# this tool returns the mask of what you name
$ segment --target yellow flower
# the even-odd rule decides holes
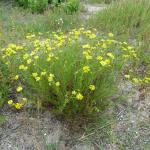
[[[15,49],[17,46],[15,44],[11,44],[11,42],[8,46],[13,49]]]
[[[46,71],[42,71],[44,72],[41,72],[41,76],[42,76],[46,75]]]
[[[110,64],[110,60],[108,59],[106,59],[105,62],[108,66]]]
[[[30,56],[34,56],[36,54],[33,50],[30,55]]]
[[[113,54],[111,53],[107,53],[107,57],[108,56],[113,59],[115,58]]]
[[[17,45],[16,50],[22,50],[24,48],[22,46],[18,46]]]
[[[113,33],[109,32],[111,33],[108,33],[108,35],[109,37],[113,37],[114,36]]]
[[[35,34],[30,34],[32,35],[27,35],[26,38],[27,39],[29,40],[35,37]]]
[[[145,77],[144,80],[145,83],[149,83],[150,81],[150,77]]]
[[[100,64],[103,66],[110,65],[110,61],[111,60],[107,59],[104,61],[100,61]]]
[[[35,77],[35,79],[36,81],[40,81],[42,79],[39,77]]]
[[[41,50],[40,49],[40,45],[39,48],[37,44],[37,48],[36,46],[35,51]]]
[[[18,87],[17,87],[16,91],[19,92],[21,92],[23,89],[24,88],[20,86]]]
[[[76,95],[77,94],[76,91],[72,91],[72,95]]]
[[[129,49],[127,50],[132,50],[134,48],[131,46],[126,47]]]
[[[53,58],[49,57],[47,58],[47,62],[51,61],[51,59]]]
[[[51,47],[47,47],[47,50],[50,51],[53,49]]]
[[[130,53],[130,55],[136,58],[137,58],[137,55],[135,51],[133,49]]]
[[[27,98],[22,98],[22,102],[25,103],[27,103]]]
[[[81,54],[85,55],[89,55],[89,52],[87,51],[83,51],[83,53]]]
[[[34,56],[34,59],[39,59],[39,56],[35,55],[37,56]]]
[[[29,68],[27,66],[21,65],[19,66],[19,70],[27,70]]]
[[[109,40],[108,38],[107,43],[110,44],[115,41],[111,40]]]
[[[24,68],[24,65],[20,65],[19,68],[21,70],[25,69]]]
[[[14,80],[18,80],[19,79],[19,75],[16,75],[14,78]]]
[[[27,64],[31,64],[32,60],[30,59],[28,59],[27,62]]]
[[[83,100],[84,96],[80,93],[79,92],[76,96],[77,100]]]
[[[23,55],[23,59],[27,59],[29,57],[29,53],[28,55],[27,53]]]
[[[130,75],[125,75],[123,76],[127,79],[130,79]]]
[[[25,65],[24,70],[27,70],[29,68],[26,66]]]
[[[90,33],[89,38],[92,39],[96,38],[96,35],[95,34],[91,34]]]
[[[55,57],[56,60],[60,59],[58,58],[60,57]]]
[[[97,88],[93,85],[90,85],[89,88],[92,92],[93,91]]]
[[[60,86],[60,82],[56,82],[55,84],[58,88]]]
[[[13,100],[8,100],[8,104],[11,105],[13,104]]]
[[[34,72],[36,73],[32,73],[33,78],[34,77],[37,77],[38,75],[38,73]]]
[[[103,61],[103,57],[101,56],[97,56],[97,60],[101,61],[102,59]]]
[[[131,56],[128,55],[123,55],[123,58],[127,59]]]
[[[107,47],[108,46],[104,43],[103,42],[102,48],[106,49]]]
[[[123,42],[123,44],[127,45],[127,42]]]
[[[88,55],[85,56],[87,60],[91,60],[92,58],[92,56],[88,54]]]
[[[88,73],[90,71],[90,67],[88,66],[84,66],[83,68],[83,72],[86,73]]]
[[[81,47],[84,49],[90,49],[92,47],[88,44],[84,45]]]
[[[16,103],[15,106],[16,109],[21,109],[23,106],[24,105],[20,103]]]
[[[132,79],[134,83],[138,84],[140,82],[139,79],[135,78]]]
[[[54,75],[55,74],[49,74],[48,80],[49,82],[53,81]]]
[[[106,65],[105,61],[100,61],[100,63],[102,66],[106,66]]]

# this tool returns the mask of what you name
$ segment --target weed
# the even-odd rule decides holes
[[[111,97],[116,91],[118,83],[120,80],[124,65],[129,63],[131,65],[133,60],[137,58],[134,48],[125,43],[119,42],[113,39],[113,34],[109,32],[108,36],[102,36],[101,34],[95,33],[95,30],[86,30],[83,28],[78,29],[73,29],[67,34],[62,32],[47,34],[48,38],[44,39],[41,35],[29,34],[26,37],[27,41],[22,44],[10,44],[5,48],[1,50],[2,52],[3,61],[13,70],[14,78],[19,77],[16,82],[18,85],[16,88],[16,92],[31,93],[36,93],[36,97],[30,97],[34,104],[39,103],[40,100],[40,106],[50,105],[53,106],[58,113],[73,114],[83,114],[87,115],[104,110],[112,104]],[[19,104],[15,104],[15,108],[21,108]],[[20,83],[20,79],[24,82]]]

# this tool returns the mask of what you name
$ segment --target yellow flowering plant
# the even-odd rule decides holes
[[[113,33],[109,33],[107,36],[96,33],[91,30],[87,30],[83,28],[79,29],[72,29],[69,33],[58,32],[54,32],[45,36],[39,35],[31,34],[26,37],[26,41],[22,44],[12,44],[2,50],[3,60],[15,75],[15,80],[18,85],[16,91],[29,96],[30,99],[35,105],[39,99],[42,106],[46,106],[46,104],[52,105],[56,113],[74,114],[79,113],[88,115],[89,114],[106,109],[112,102],[110,98],[114,95],[117,90],[118,84],[120,81],[124,68],[131,65],[138,58],[134,47],[126,43],[115,40]],[[125,74],[126,79],[132,79],[129,74]],[[22,79],[23,85],[21,87],[18,80]],[[16,104],[17,109],[23,107],[17,104]],[[149,77],[144,80],[149,82]]]
[[[14,107],[15,109],[20,110],[26,105],[28,101],[27,98],[23,98],[19,100],[20,101],[15,103],[12,99],[11,99],[7,101],[7,102],[10,107]]]

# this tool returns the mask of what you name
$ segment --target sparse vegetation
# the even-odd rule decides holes
[[[103,11],[98,13],[94,16],[93,15],[89,21],[89,25],[95,27],[104,31],[111,31],[119,35],[121,35],[129,37],[135,39],[135,38],[141,40],[149,40],[149,27],[150,11],[149,9],[150,5],[150,1],[148,0],[131,0],[133,1],[127,0],[123,0],[125,1],[119,1],[109,6],[108,7],[108,8]]]

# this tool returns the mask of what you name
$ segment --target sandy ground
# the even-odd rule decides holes
[[[100,11],[104,10],[107,6],[108,5],[102,4],[85,4],[84,7],[85,5],[85,10],[87,10],[83,13],[81,13],[81,17],[84,19],[87,19],[92,15]]]
[[[88,144],[84,144],[78,140],[83,135],[78,129],[74,131],[76,132],[73,136],[71,131],[69,131],[67,127],[67,123],[59,120],[49,112],[46,112],[38,116],[29,116],[29,113],[24,111],[20,112],[8,111],[3,110],[2,112],[6,117],[6,121],[0,128],[0,150],[98,150],[97,145]],[[105,142],[105,139],[103,139],[103,149],[110,150],[118,150],[122,149],[129,150],[149,150],[150,146],[150,125],[149,127],[150,121],[150,92],[147,93],[143,99],[139,99],[140,93],[138,90],[134,88],[128,83],[123,85],[123,93],[129,93],[127,100],[115,108],[112,113],[116,116],[116,122],[112,126],[112,131],[113,135],[109,141]],[[95,135],[95,139],[92,139],[92,141],[97,140],[101,141],[101,139],[97,139]]]
[[[150,89],[147,89],[147,92],[146,92],[144,97],[141,97],[141,92],[139,92],[139,90],[135,88],[131,88],[133,87],[127,83],[127,84],[124,85],[124,89],[128,89],[127,90],[129,93],[129,95],[125,103],[121,105],[118,106],[116,112],[118,113],[119,111],[119,114],[117,118],[116,126],[114,128],[114,132],[116,136],[116,138],[115,142],[119,150],[120,149],[124,148],[126,150],[149,150],[150,148]]]
[[[15,113],[11,111],[7,113],[3,111],[3,113],[6,117],[6,121],[0,128],[0,150],[52,150],[50,149],[55,150],[55,149],[60,150],[89,150],[87,149],[92,150],[92,146],[88,145],[78,144],[78,142],[74,144],[74,141],[70,135],[69,131],[66,126],[66,125],[56,119],[50,112],[46,112],[42,114],[41,113],[39,117],[31,117],[25,112],[21,112]]]

